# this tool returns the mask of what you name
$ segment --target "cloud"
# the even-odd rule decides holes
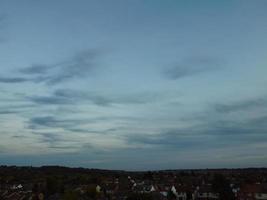
[[[45,144],[48,149],[51,149],[60,150],[64,152],[71,150],[71,151],[79,149],[80,147],[77,145],[69,144],[72,142],[65,138],[64,135],[64,134],[44,132],[33,132],[35,135],[40,136],[38,140],[38,143],[43,144]]]
[[[29,128],[32,129],[49,128],[59,128],[66,129],[75,127],[82,124],[86,122],[86,120],[78,119],[58,119],[52,116],[46,116],[42,117],[32,117],[28,123],[29,123]]]
[[[127,140],[130,144],[143,144],[145,148],[148,144],[148,147],[157,148],[169,148],[182,149],[191,148],[196,145],[207,140],[204,138],[200,136],[202,135],[187,135],[181,134],[183,130],[173,130],[171,131],[163,132],[159,134],[153,135],[154,134],[134,135],[135,134],[126,136]]]
[[[81,52],[77,54],[69,61],[67,61],[57,66],[60,68],[60,72],[57,74],[49,77],[47,81],[50,84],[56,84],[70,79],[77,78],[85,77],[91,73],[92,73],[96,66],[96,64],[94,60],[99,52],[100,51],[92,50],[87,50]]]
[[[31,112],[35,107],[35,105],[29,104],[24,104],[24,102],[17,99],[9,98],[7,99],[2,99],[2,101],[0,101],[0,115],[4,115],[15,114],[15,116],[17,116],[21,114],[25,114]],[[20,103],[23,102],[22,104]]]
[[[67,118],[49,115],[47,116],[38,117],[34,117],[30,118],[27,122],[28,124],[28,128],[33,130],[50,129],[55,129],[59,128],[64,130],[65,131],[75,133],[91,133],[104,134],[113,133],[117,131],[117,129],[113,128],[106,128],[104,127],[99,129],[95,128],[91,128],[86,125],[93,125],[100,124],[103,126],[106,122],[119,121],[123,121],[136,120],[136,118],[124,116],[107,116],[103,117],[83,118],[78,118],[80,117],[72,118]]]
[[[24,68],[19,70],[20,73],[27,74],[43,74],[47,73],[47,72],[51,67],[52,66],[48,66],[39,64],[37,65],[33,65],[29,67]]]
[[[265,106],[267,105],[267,98],[255,98],[257,99],[252,99],[235,102],[222,104],[215,104],[214,107],[217,112],[226,113],[234,112],[239,111],[245,111],[249,109],[254,108]]]
[[[142,133],[125,135],[126,140],[130,143],[135,143],[155,149],[165,149],[183,150],[181,151],[190,150],[194,151],[195,148],[210,149],[211,152],[214,149],[246,145],[255,145],[267,139],[267,113],[262,108],[266,108],[266,102],[265,98],[255,98],[232,103],[224,103],[227,105],[227,109],[215,109],[211,106],[201,114],[201,118],[196,112],[192,118],[183,119],[181,123],[193,124],[183,128],[165,129],[153,134]],[[242,115],[237,111],[244,111]],[[255,115],[250,115],[252,110],[254,114]],[[216,108],[220,104],[216,103]],[[261,113],[257,112],[260,108]],[[177,124],[179,124],[179,120],[177,120]]]
[[[103,106],[107,106],[112,103],[112,99],[111,99],[107,96],[97,94],[94,92],[86,92],[74,90],[60,89],[62,90],[56,90],[54,93],[54,97],[60,98],[74,102],[74,101],[78,102],[85,101],[90,102],[96,105]]]
[[[37,134],[42,136],[41,141],[42,142],[52,144],[59,143],[57,142],[62,141],[62,138],[58,135],[54,133],[39,133]]]
[[[23,135],[14,135],[11,137],[15,138],[20,139],[29,138],[27,136]]]
[[[70,105],[80,104],[83,102],[92,103],[98,105],[105,106],[111,103],[109,99],[99,95],[86,93],[81,91],[65,89],[59,89],[55,91],[50,95],[48,96],[36,96],[28,97],[29,100],[37,104],[48,105],[61,105],[72,104]]]
[[[216,59],[208,57],[191,57],[181,61],[181,62],[170,68],[164,71],[163,70],[163,75],[169,79],[174,80],[190,76],[219,69],[221,63]]]
[[[21,83],[25,82],[30,81],[29,79],[21,77],[0,77],[0,83]]]
[[[53,117],[51,116],[47,116],[45,117],[35,117],[31,118],[30,123],[33,126],[31,127],[39,126],[54,127],[56,127],[58,123],[61,123],[62,121],[57,120]]]
[[[18,112],[17,111],[9,110],[0,110],[0,115],[10,114],[14,114]]]
[[[243,104],[247,106],[240,106],[234,107],[230,110],[223,112],[215,110],[216,111],[207,112],[207,116],[203,116],[199,123],[200,124],[192,129],[193,132],[201,135],[205,135],[208,137],[213,137],[216,143],[226,142],[229,144],[237,143],[238,144],[245,143],[243,144],[249,143],[258,142],[264,139],[267,139],[267,114],[264,112],[258,115],[254,116],[250,116],[247,108],[254,108],[254,106],[248,106],[245,104]],[[238,114],[233,116],[229,116],[228,112],[240,111],[240,109],[243,111],[247,111],[243,114]],[[243,115],[248,116],[243,119]]]
[[[72,58],[59,63],[48,65],[38,64],[23,68],[16,71],[21,75],[12,77],[0,77],[0,83],[10,83],[8,84],[17,83],[29,82],[36,83],[44,83],[48,85],[54,85],[70,80],[75,79],[84,78],[93,73],[97,66],[98,66],[95,61],[96,57],[100,54],[98,50],[84,50],[74,55]]]
[[[65,105],[70,104],[72,105],[84,103],[87,104],[93,104],[99,106],[111,106],[117,104],[123,104],[121,105],[128,104],[126,105],[133,104],[144,104],[154,102],[161,98],[159,94],[146,92],[148,93],[131,94],[125,95],[117,94],[103,94],[91,91],[87,92],[83,91],[66,89],[56,89],[51,95],[45,96],[35,96],[27,97],[29,100],[37,104],[46,105]]]
[[[185,151],[189,150],[193,151],[200,148],[203,149],[217,149],[221,147],[225,148],[228,147],[232,147],[238,145],[256,144],[262,141],[267,139],[267,116],[266,116],[239,122],[228,121],[224,120],[224,121],[215,120],[215,122],[209,121],[204,122],[200,125],[187,128],[180,128],[162,131],[160,134],[130,134],[125,136],[125,137],[129,144],[138,144],[144,147],[147,147],[155,149],[162,149],[166,150],[169,149]]]
[[[72,99],[59,97],[57,96],[31,96],[33,97],[29,97],[28,99],[33,102],[37,104],[48,105],[54,105],[71,104],[75,102]]]
[[[48,65],[44,65],[40,64],[27,67],[19,69],[19,73],[26,75],[31,76],[30,80],[37,83],[45,83],[49,85],[55,85],[69,80],[87,77],[88,75],[92,74],[98,65],[95,63],[96,58],[100,53],[100,51],[93,49],[85,50],[75,54],[72,58],[55,64]]]

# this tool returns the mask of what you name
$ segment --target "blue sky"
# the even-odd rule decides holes
[[[267,2],[263,0],[192,1],[128,0],[101,1],[97,0],[54,0],[38,1],[0,0],[0,163],[11,165],[60,165],[133,170],[184,168],[247,167],[267,166],[267,75]]]

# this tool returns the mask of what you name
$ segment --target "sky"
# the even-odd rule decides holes
[[[75,167],[135,170],[148,170],[194,168],[208,168],[267,167],[267,0],[227,0],[223,1],[205,0],[201,1],[185,0],[56,0],[37,1],[33,0],[0,0],[0,164],[5,165],[61,165]]]

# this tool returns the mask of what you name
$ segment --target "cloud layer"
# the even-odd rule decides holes
[[[130,3],[126,1],[112,2],[88,1],[66,2],[62,8],[62,2],[40,1],[26,5],[17,0],[16,3],[0,3],[0,13],[6,13],[3,21],[0,16],[0,37],[5,39],[0,45],[0,158],[2,164],[45,165],[50,164],[117,169],[143,169],[234,167],[267,166],[266,152],[267,122],[266,64],[267,40],[267,19],[266,4],[258,1],[237,3],[229,2],[203,3],[197,5],[180,1],[168,1],[159,4],[151,1]]]

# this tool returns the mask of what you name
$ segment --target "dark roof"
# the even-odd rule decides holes
[[[265,184],[244,184],[246,185],[242,185],[240,189],[240,192],[243,193],[266,193],[267,195],[267,185]]]

